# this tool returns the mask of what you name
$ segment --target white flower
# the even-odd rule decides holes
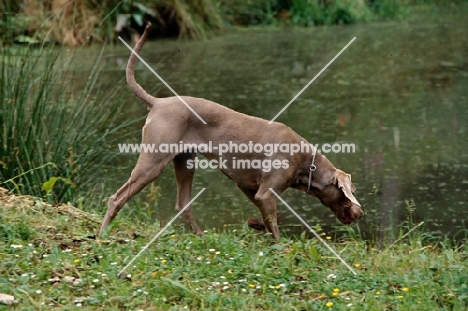
[[[264,255],[264,254],[261,250],[258,255],[260,256],[260,257]]]

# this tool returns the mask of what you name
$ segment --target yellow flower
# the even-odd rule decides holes
[[[160,261],[162,262],[161,263],[163,264],[167,262],[168,261],[164,259]]]
[[[337,288],[336,288],[332,291],[338,293],[340,290]]]
[[[407,287],[403,287],[402,290],[406,292],[410,291],[409,290],[409,288]]]
[[[362,265],[358,263],[357,263],[353,265],[357,268],[358,268]]]
[[[325,295],[322,294],[317,298],[321,299],[325,298]]]
[[[327,302],[326,305],[328,307],[332,307],[333,306],[333,302]]]
[[[79,263],[82,261],[80,259],[76,259],[75,258],[74,263]]]
[[[326,235],[326,240],[331,240],[332,238],[333,237],[327,236]]]
[[[333,292],[332,295],[334,297],[335,297],[339,294],[337,292]]]
[[[172,238],[176,237],[176,234],[173,234],[169,236]]]
[[[401,299],[405,296],[397,296],[397,298]]]
[[[280,289],[282,287],[280,285],[276,285],[275,288],[276,289]]]
[[[379,295],[382,293],[379,291],[378,291],[374,294]]]
[[[255,288],[255,286],[256,285],[252,284],[247,285],[251,288]]]

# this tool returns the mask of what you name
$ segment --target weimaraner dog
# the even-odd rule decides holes
[[[263,219],[255,221],[256,227],[263,226],[278,240],[280,236],[277,221],[276,197],[270,188],[279,195],[289,187],[307,192],[311,196],[318,198],[325,206],[329,207],[342,223],[349,224],[361,218],[363,214],[360,205],[354,196],[355,188],[351,181],[352,176],[338,169],[323,155],[318,152],[300,152],[294,153],[278,152],[268,156],[263,153],[248,152],[243,154],[238,150],[227,151],[220,155],[220,151],[213,148],[200,153],[209,160],[223,159],[225,165],[219,165],[220,170],[237,185],[242,192],[260,209]],[[135,80],[134,69],[137,58],[132,52],[126,70],[127,82],[136,96],[145,102],[149,111],[142,133],[142,144],[151,144],[156,146],[169,143],[206,144],[219,145],[228,143],[240,145],[248,143],[263,144],[309,144],[306,140],[282,123],[274,122],[270,124],[266,120],[237,112],[209,100],[184,96],[185,101],[207,124],[203,123],[197,116],[184,106],[178,97],[156,98],[148,94]],[[192,151],[181,150],[172,152],[141,152],[129,179],[109,200],[107,210],[100,231],[100,235],[127,201],[160,175],[161,171],[172,161],[177,182],[177,193],[176,210],[179,211],[191,201],[191,189],[195,168],[193,164],[197,154]],[[268,170],[257,167],[236,168],[231,164],[238,159],[249,160],[276,160],[276,168]],[[184,219],[196,234],[202,235],[203,231],[199,228],[189,208],[182,214]],[[150,25],[149,24],[134,50],[138,54],[145,43]],[[312,173],[311,167],[316,168]]]

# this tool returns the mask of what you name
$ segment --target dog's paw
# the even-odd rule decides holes
[[[264,220],[262,220],[258,218],[252,217],[247,220],[247,222],[248,226],[253,229],[261,231],[265,231],[266,229],[265,225],[263,221]]]

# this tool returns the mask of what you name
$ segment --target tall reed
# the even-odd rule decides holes
[[[75,202],[79,195],[83,195],[92,188],[94,184],[100,184],[106,168],[110,167],[115,154],[110,147],[115,145],[118,136],[113,134],[136,120],[119,122],[119,112],[124,100],[114,96],[124,81],[113,87],[107,88],[100,78],[103,65],[103,53],[96,56],[90,72],[79,70],[83,63],[77,56],[67,54],[64,48],[23,46],[21,47],[2,47],[0,59],[0,126],[1,130],[0,151],[0,185],[16,192],[48,197],[50,202]],[[77,86],[78,81],[85,81],[83,87]]]

